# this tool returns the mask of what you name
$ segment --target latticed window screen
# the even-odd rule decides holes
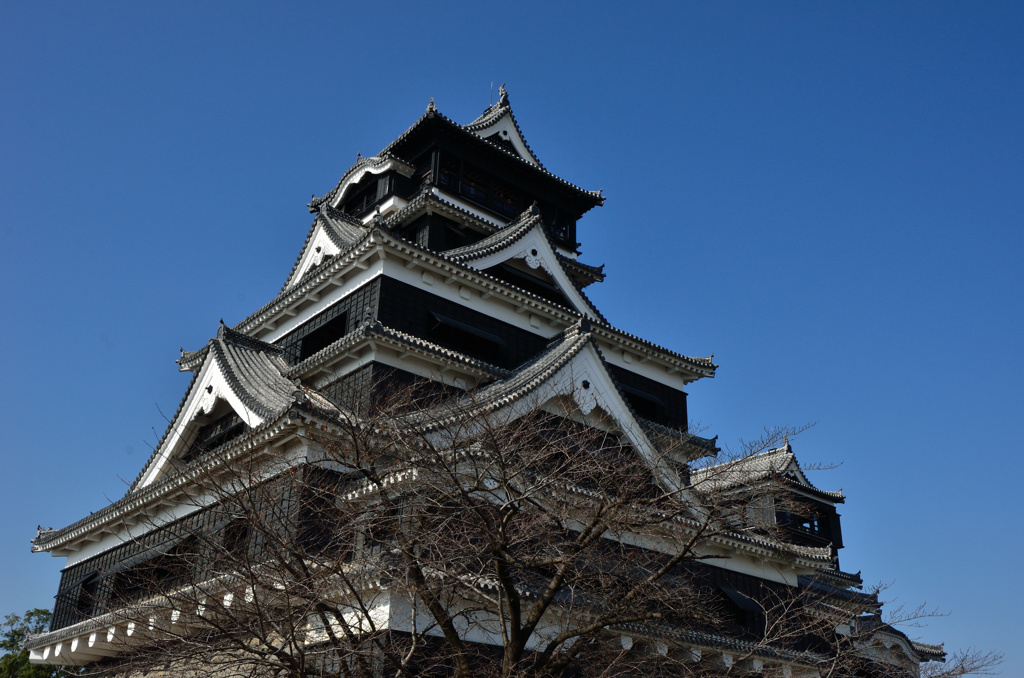
[[[370,314],[376,315],[380,285],[379,280],[374,280],[354,292],[301,325],[276,343],[284,350],[284,358],[291,364],[295,364],[311,356],[352,331]]]

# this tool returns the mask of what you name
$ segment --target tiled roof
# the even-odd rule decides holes
[[[823,566],[827,568],[824,572],[830,574],[840,573],[837,567],[836,560],[830,547],[803,546],[780,541],[749,532],[735,531],[729,531],[718,534],[709,535],[706,540],[710,543],[728,544],[733,548],[746,548],[754,552],[782,553],[801,559],[809,563],[813,563],[816,569]],[[674,516],[673,522],[692,530],[700,530],[706,527],[704,523],[684,515]]]
[[[840,503],[846,501],[842,492],[833,492],[818,489],[808,481],[800,468],[792,449],[787,440],[783,446],[724,463],[693,470],[691,476],[694,485],[699,485],[710,490],[715,490],[749,486],[770,478],[784,478],[800,488]]]
[[[295,274],[309,245],[318,227],[322,227],[324,231],[333,243],[342,251],[346,250],[366,234],[367,228],[361,223],[340,210],[335,209],[328,204],[323,204],[320,208],[314,219],[302,248],[291,269],[281,290],[283,293],[288,287],[288,283]]]
[[[279,348],[230,329],[222,324],[217,336],[210,343],[211,349],[232,390],[248,408],[264,419],[274,416],[291,405],[296,395],[297,385],[281,375],[289,368]]]
[[[500,227],[459,206],[440,197],[437,193],[436,187],[426,184],[410,200],[407,205],[385,217],[385,226],[392,229],[405,223],[414,215],[429,208],[463,220],[485,231],[492,232]]]
[[[265,420],[275,416],[297,402],[317,411],[333,411],[335,407],[321,395],[297,385],[283,375],[288,369],[280,348],[230,328],[221,323],[216,336],[202,349],[189,352],[183,351],[179,364],[181,370],[196,373],[165,433],[129,489],[129,493],[133,492],[162,450],[170,435],[181,424],[178,420],[196,384],[198,373],[210,354],[216,360],[232,391],[252,411]]]
[[[297,377],[347,351],[353,346],[370,337],[376,337],[447,362],[454,363],[495,378],[503,378],[511,375],[510,371],[425,340],[385,326],[378,320],[369,318],[347,335],[289,369],[284,375],[288,377]]]
[[[868,609],[880,609],[881,605],[876,592],[867,593],[851,590],[845,586],[834,586],[817,576],[811,577],[800,575],[797,582],[801,588],[812,590],[827,597],[837,598],[845,602],[854,603]]]
[[[341,177],[334,188],[323,196],[318,198],[314,196],[309,204],[310,211],[315,212],[321,210],[324,204],[329,204],[345,184],[348,179],[361,170],[368,168],[379,167],[390,162],[397,162],[411,168],[411,164],[401,159],[386,149],[376,156],[366,157],[360,156],[357,160]]]
[[[946,658],[943,644],[931,644],[910,640],[911,645],[922,661],[927,661],[944,662]]]
[[[713,357],[690,357],[670,350],[613,327],[602,317],[597,317],[593,332],[606,340],[624,345],[641,354],[646,353],[678,364],[680,369],[693,372],[701,376],[712,377],[717,366],[713,362]],[[374,231],[368,231],[360,242],[365,243],[376,233],[385,241],[390,241],[401,250],[406,250],[416,258],[434,259],[443,262],[449,261],[446,256],[420,247],[395,235],[382,226],[377,224]],[[470,269],[472,275],[495,285],[511,290],[522,298],[537,302],[554,309],[578,315],[574,310],[541,297],[481,271]],[[301,285],[294,285],[279,294],[259,309],[235,325],[235,328],[250,328],[261,316],[290,297],[297,297],[303,294]],[[335,267],[341,266],[349,252],[343,251],[328,263],[317,268],[315,274],[328,276]],[[580,291],[587,303],[593,308],[592,302]],[[463,266],[457,262],[451,261],[451,265]]]
[[[382,150],[379,156],[391,153],[415,131],[426,122],[435,120],[444,125],[463,134],[472,143],[477,143],[491,149],[500,150],[509,157],[536,171],[585,196],[596,205],[602,205],[605,199],[601,191],[592,191],[584,189],[559,177],[540,166],[536,165],[514,153],[510,152],[499,145],[485,140],[468,130],[466,126],[460,125],[439,112],[432,100],[422,116],[413,123],[409,128]]]
[[[641,637],[650,637],[671,639],[688,646],[718,650],[726,649],[745,654],[752,654],[759,657],[773,658],[813,665],[827,660],[827,656],[808,652],[799,652],[760,642],[754,642],[691,629],[664,622],[631,622],[614,627],[618,630]]]
[[[668,349],[643,339],[637,336],[614,327],[609,324],[595,326],[595,332],[599,335],[615,342],[627,345],[632,345],[633,349],[642,353],[647,351],[677,360],[688,368],[703,376],[714,377],[714,373],[718,366],[713,361],[713,355],[708,357],[699,357],[687,356]]]
[[[538,206],[536,203],[524,212],[506,227],[475,243],[465,246],[442,252],[443,256],[458,263],[463,263],[483,258],[510,247],[536,228],[555,254],[555,262],[570,282],[574,279],[572,273],[566,268],[566,258],[558,256],[556,249],[551,243],[546,232]],[[607,320],[583,292],[574,285],[575,291],[580,295],[586,306],[585,310],[602,322],[607,324]]]
[[[601,282],[605,279],[604,268],[604,264],[597,266],[589,265],[556,252],[556,255],[564,269],[569,272],[579,290],[594,282]]]
[[[512,111],[504,85],[499,87],[499,97],[498,102],[486,109],[483,114],[469,124],[462,126],[466,131],[477,132],[485,130],[499,122],[503,118],[508,116],[531,158],[543,170],[543,165],[527,142]],[[493,144],[500,149],[505,150],[501,145]]]
[[[637,417],[638,422],[648,435],[648,438],[654,441],[658,438],[665,438],[687,447],[693,448],[707,456],[714,456],[721,450],[717,445],[717,436],[711,439],[705,438],[688,433],[684,430],[669,427],[647,419]]]
[[[256,441],[260,442],[272,439],[279,434],[283,421],[286,417],[282,415],[257,427],[217,449],[215,456],[201,458],[174,473],[144,487],[131,489],[120,499],[64,528],[41,531],[33,541],[32,552],[47,551],[92,532],[119,516],[144,507],[173,489],[188,486],[214,465],[234,458],[246,450]],[[295,408],[321,414],[297,399]]]
[[[900,630],[882,620],[881,615],[876,614],[859,617],[855,621],[855,629],[860,634],[881,634],[893,636],[901,639],[906,642],[922,662],[928,661],[945,662],[946,656],[943,645],[936,645],[913,641],[904,633]]]
[[[442,252],[446,258],[461,263],[483,258],[500,251],[520,240],[536,226],[543,225],[539,209],[535,203],[532,207],[522,213],[507,226],[488,236],[472,244]]]
[[[424,431],[436,430],[467,417],[471,418],[493,412],[526,396],[543,384],[574,357],[589,343],[593,341],[589,331],[589,323],[582,321],[552,340],[546,349],[511,373],[507,378],[494,382],[455,402],[413,414],[406,418],[406,423]]]

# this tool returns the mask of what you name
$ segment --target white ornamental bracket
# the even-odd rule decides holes
[[[596,390],[594,385],[587,375],[585,375],[576,381],[573,394],[573,398],[582,414],[587,416],[597,406],[597,397]]]

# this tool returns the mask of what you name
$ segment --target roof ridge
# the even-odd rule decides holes
[[[490,412],[532,393],[580,352],[585,345],[593,340],[589,331],[582,331],[586,325],[584,317],[574,326],[564,332],[564,339],[559,343],[550,345],[514,370],[508,377],[491,383],[451,403],[446,403],[430,410],[416,413],[408,418],[409,424],[426,423],[425,431],[430,431],[449,424],[465,415],[472,416]],[[544,359],[550,359],[546,364]]]
[[[503,83],[499,88],[499,98],[497,102],[485,110],[483,114],[471,122],[461,127],[467,131],[475,132],[484,130],[494,125],[507,116],[511,119],[512,124],[530,157],[537,167],[546,171],[542,163],[528,143],[516,118],[510,104],[507,91]],[[510,151],[499,144],[491,141],[490,138],[479,137],[493,146],[513,155]],[[514,153],[515,157],[520,157],[518,153]]]
[[[458,262],[469,261],[481,258],[498,251],[516,242],[526,235],[532,228],[542,221],[538,205],[535,201],[532,206],[520,214],[511,222],[503,228],[474,243],[440,252],[445,256]]]
[[[357,153],[357,160],[342,175],[334,187],[322,197],[313,196],[308,206],[311,213],[319,211],[324,203],[329,203],[334,197],[348,178],[357,171],[367,166],[378,166],[392,160],[411,166],[408,162],[390,152],[390,145],[376,155],[364,157]],[[426,114],[413,125],[419,123]]]

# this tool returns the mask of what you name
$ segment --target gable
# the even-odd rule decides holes
[[[149,461],[134,489],[146,487],[168,474],[172,468],[172,460],[185,459],[188,455],[190,446],[203,426],[230,412],[246,427],[255,428],[264,422],[264,418],[246,406],[232,388],[218,362],[208,353],[205,362],[194,378],[181,408],[169,427],[164,439]]]
[[[556,251],[545,234],[539,214],[533,214],[518,225],[513,223],[501,231],[473,245],[448,251],[445,255],[476,270],[485,271],[506,263],[513,263],[525,273],[535,272],[539,280],[548,281],[568,303],[569,307],[581,315],[601,318],[600,313],[578,290],[561,264]]]
[[[681,490],[685,485],[668,460],[646,434],[610,374],[594,343],[588,342],[580,352],[550,377],[536,393],[510,408],[509,415],[523,416],[535,407],[558,414],[567,414],[583,418],[586,423],[617,431],[638,455],[664,488],[671,490]]]
[[[337,210],[347,197],[349,192],[362,182],[369,175],[380,175],[392,170],[405,177],[411,177],[415,171],[414,167],[403,161],[386,153],[381,155],[367,158],[360,158],[343,176],[335,188],[326,198],[326,202]]]
[[[543,170],[543,167],[526,142],[512,112],[507,92],[503,84],[499,88],[499,95],[498,102],[486,109],[482,115],[462,128],[508,152],[515,154],[523,160]]]
[[[193,352],[183,352],[178,367],[183,371],[193,371],[195,375],[179,409],[154,453],[130,491],[146,487],[168,474],[173,459],[182,459],[189,454],[189,446],[203,427],[216,422],[225,429],[242,426],[253,429],[288,409],[296,400],[308,397],[296,384],[282,375],[288,368],[280,348],[228,328],[222,324],[216,335],[203,349]],[[224,434],[226,430],[213,430],[206,433],[214,437]]]
[[[469,130],[479,137],[491,142],[506,150],[513,152],[528,163],[539,167],[540,163],[529,149],[512,119],[510,111],[486,128],[478,130],[474,129]]]
[[[342,250],[328,234],[323,219],[317,219],[312,233],[305,246],[291,275],[286,283],[285,288],[293,286],[304,277],[309,270],[321,264],[326,260],[338,254]]]
[[[585,319],[568,331],[562,340],[548,349],[507,378],[490,384],[469,395],[457,407],[422,413],[413,423],[438,431],[443,437],[446,426],[462,421],[455,429],[470,437],[483,426],[501,426],[540,410],[575,419],[601,429],[615,431],[632,447],[662,486],[673,491],[683,491],[683,482],[668,460],[650,439],[634,415],[611,375],[590,333],[590,323]]]

